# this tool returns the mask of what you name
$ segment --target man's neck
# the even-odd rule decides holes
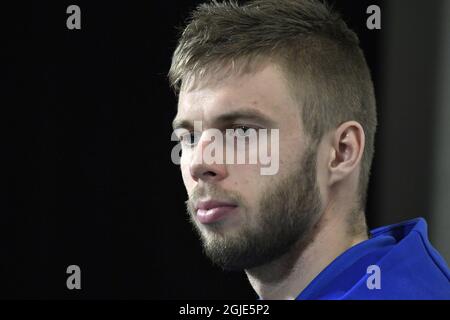
[[[309,244],[305,245],[300,243],[293,246],[291,250],[280,258],[265,265],[246,270],[246,273],[253,288],[261,299],[295,299],[320,272],[327,266],[338,256],[349,248],[367,239],[367,234],[357,235],[351,235],[346,227],[348,223],[339,215],[330,215],[324,214],[317,224],[315,230],[312,240]]]

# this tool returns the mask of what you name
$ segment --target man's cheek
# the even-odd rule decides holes
[[[186,189],[188,193],[188,195],[194,186],[195,181],[193,180],[191,175],[190,174],[189,166],[187,165],[183,165],[183,163],[181,163],[180,166],[183,181]]]

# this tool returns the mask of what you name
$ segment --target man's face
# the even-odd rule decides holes
[[[192,123],[202,121],[202,132],[198,133],[198,141],[192,146],[183,148],[181,160],[181,168],[183,180],[188,193],[187,209],[190,219],[200,236],[206,254],[217,264],[226,269],[248,269],[268,263],[285,253],[294,245],[304,245],[309,241],[315,224],[320,216],[321,207],[320,194],[316,181],[316,148],[309,144],[303,130],[299,106],[292,100],[281,72],[275,65],[269,64],[256,73],[233,77],[212,86],[206,85],[187,91],[180,91],[177,119]],[[207,145],[211,143],[207,133],[212,128],[221,130],[246,127],[256,129],[279,129],[279,147],[270,146],[270,152],[279,152],[279,169],[276,175],[261,175],[261,163],[251,164],[209,164],[199,160]],[[255,146],[246,146],[247,150]]]

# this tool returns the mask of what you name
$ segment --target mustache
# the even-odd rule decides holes
[[[243,200],[239,193],[232,191],[226,191],[216,185],[207,184],[195,187],[192,192],[189,196],[189,199],[184,202],[189,212],[195,212],[195,203],[201,199],[210,198],[219,201],[236,203],[239,206],[243,206]]]

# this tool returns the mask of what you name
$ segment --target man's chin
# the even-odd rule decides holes
[[[232,244],[241,241],[239,238],[239,229],[237,226],[221,225],[202,225],[197,228],[201,236],[202,242],[204,246],[219,247],[225,246],[228,247]]]
[[[214,265],[224,270],[229,271],[243,271],[249,266],[247,262],[242,260],[241,258],[238,258],[233,255],[228,253],[220,252],[213,250],[208,246],[204,246],[204,253]]]
[[[206,224],[201,223],[198,219],[194,221],[196,228],[201,234],[203,238],[213,239],[214,238],[222,239],[223,240],[227,238],[230,239],[237,237],[240,233],[241,228],[242,230],[243,223],[239,217],[235,216],[217,222]]]
[[[227,271],[241,271],[261,265],[265,263],[266,256],[255,256],[255,252],[247,247],[247,241],[245,236],[238,232],[221,233],[212,231],[207,231],[202,233],[201,237],[204,254],[210,259],[213,264]]]

